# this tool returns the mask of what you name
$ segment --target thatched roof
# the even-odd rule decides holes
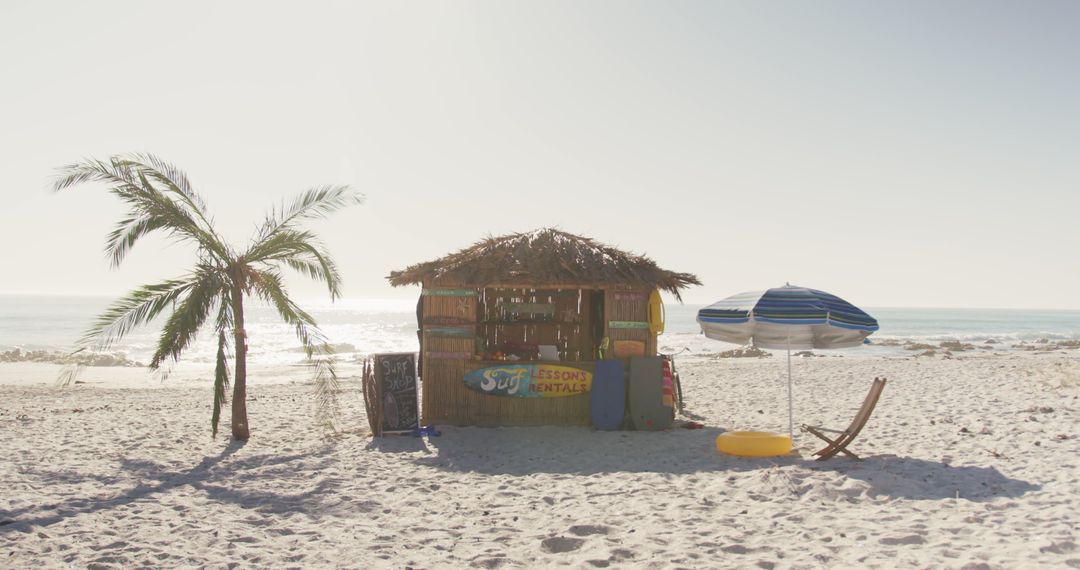
[[[483,287],[496,285],[597,287],[607,285],[626,285],[660,289],[671,293],[681,301],[680,290],[688,286],[701,284],[694,274],[665,271],[647,257],[628,253],[587,238],[549,228],[528,232],[488,238],[467,248],[439,259],[414,265],[400,271],[393,271],[388,279],[393,286],[439,282],[471,287]]]

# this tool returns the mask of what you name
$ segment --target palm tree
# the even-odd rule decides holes
[[[137,326],[144,325],[169,311],[149,367],[165,375],[211,317],[218,338],[211,426],[215,438],[230,381],[227,361],[231,355],[234,365],[231,427],[234,440],[247,440],[250,434],[246,409],[247,349],[244,314],[245,297],[253,295],[272,306],[284,321],[293,326],[314,370],[318,408],[329,422],[336,407],[337,379],[331,350],[313,318],[288,298],[281,271],[283,265],[327,285],[332,300],[340,296],[340,275],[333,260],[312,232],[296,228],[301,221],[324,217],[345,206],[362,202],[362,196],[343,186],[315,187],[268,213],[249,247],[241,251],[224,242],[214,227],[204,203],[182,171],[150,154],[113,156],[108,162],[91,159],[59,168],[53,186],[54,192],[87,182],[105,183],[130,209],[107,238],[105,251],[113,267],[118,266],[141,237],[159,230],[175,241],[192,243],[198,252],[194,269],[182,277],[140,287],[112,304],[92,325],[78,343],[76,352],[91,349],[104,351]],[[78,370],[73,368],[60,380],[70,382]]]

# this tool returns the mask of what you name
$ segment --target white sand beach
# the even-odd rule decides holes
[[[797,434],[797,455],[751,460],[717,453],[713,439],[724,430],[787,427],[779,361],[751,359],[680,363],[690,418],[706,423],[706,429],[661,432],[594,432],[585,428],[441,428],[442,436],[370,438],[356,381],[347,383],[341,432],[331,436],[314,423],[309,385],[250,383],[252,439],[245,446],[209,438],[209,389],[189,387],[105,389],[87,383],[64,391],[44,386],[0,386],[0,489],[0,558],[4,567],[211,567],[500,568],[533,567],[735,568],[900,567],[971,568],[1080,567],[1078,520],[1080,356],[1072,351],[946,359],[811,358],[797,360],[796,420],[847,426],[874,375],[890,378],[880,405],[852,449],[866,457],[862,463],[839,457],[823,463],[811,460],[817,441]]]
[[[657,569],[1080,569],[1080,263],[1076,262],[1080,179],[1080,2],[623,2],[207,2],[0,2],[0,244],[0,569]],[[881,377],[888,383],[848,455],[816,460],[825,443],[799,425],[845,430]],[[742,430],[786,434],[794,417],[793,451],[772,457],[735,457],[716,448]],[[644,430],[594,431],[586,422],[606,427],[636,424]]]

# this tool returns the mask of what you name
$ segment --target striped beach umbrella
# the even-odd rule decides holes
[[[878,327],[877,321],[865,312],[837,296],[818,290],[788,284],[782,287],[737,294],[699,310],[697,320],[705,336],[721,341],[770,349],[786,349],[788,358],[789,432],[793,437],[793,415],[790,350],[844,348],[860,346]]]

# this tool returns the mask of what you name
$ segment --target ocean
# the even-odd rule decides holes
[[[1080,339],[1080,311],[1065,310],[901,308],[870,308],[865,309],[880,322],[881,329],[871,337],[872,343],[860,348],[826,352],[853,357],[869,357],[910,354],[899,345],[906,341],[934,344],[949,340],[981,345],[994,340],[994,350],[1013,350],[1013,345],[1047,339],[1051,341]],[[332,304],[324,300],[300,302],[316,319],[343,359],[358,359],[369,353],[417,351],[415,300],[344,299]],[[68,352],[92,321],[112,300],[106,297],[0,296],[0,354],[14,350]],[[280,321],[269,307],[253,305],[247,311],[251,363],[269,365],[291,365],[303,362],[303,355],[292,329]],[[701,305],[668,304],[666,333],[660,337],[660,351],[691,358],[713,354],[736,347],[705,338],[700,333],[694,316]],[[111,349],[130,361],[146,362],[154,349],[158,327],[153,325],[135,330]],[[180,362],[211,364],[217,348],[208,330],[185,354]]]

